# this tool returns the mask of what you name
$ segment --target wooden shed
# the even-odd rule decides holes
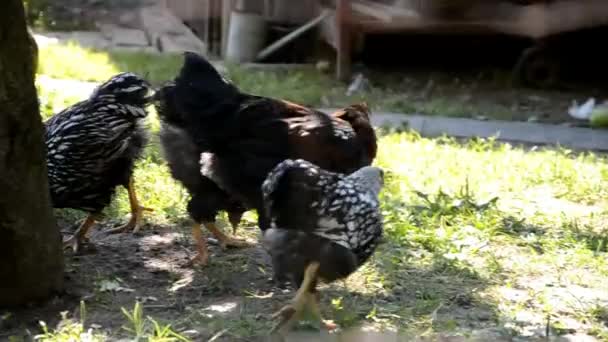
[[[352,42],[356,40],[356,36],[372,33],[415,32],[456,35],[469,34],[504,34],[525,37],[540,41],[544,38],[582,29],[608,25],[608,1],[604,0],[374,0],[330,0],[327,8],[334,13],[324,24],[324,37],[336,50],[337,77],[344,79],[350,76],[350,62]],[[519,67],[525,64],[528,59],[539,54],[526,51],[522,56]]]
[[[526,37],[540,41],[545,37],[608,24],[608,0],[302,0],[298,1],[280,0],[162,0],[181,18],[192,26],[217,55],[224,56],[231,12],[236,11],[254,12],[264,16],[268,23],[287,23],[294,31],[299,26],[304,26],[304,30],[320,23],[322,38],[335,49],[337,78],[344,79],[349,78],[353,43],[359,41],[361,37],[371,33],[389,33],[404,32],[459,35],[472,34],[502,34]],[[528,51],[523,54],[520,65],[524,65],[527,59],[537,55]],[[318,21],[320,12],[328,14]]]
[[[269,23],[278,23],[296,26],[306,22],[318,13],[320,6],[320,0],[301,0],[297,1],[283,0],[254,0],[250,1],[244,0],[161,0],[163,4],[195,31],[199,37],[208,44],[211,52],[219,56],[223,56],[227,45],[228,29],[230,25],[230,15],[232,11],[237,11],[261,14]]]

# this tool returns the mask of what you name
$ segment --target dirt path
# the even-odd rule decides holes
[[[150,316],[161,322],[170,322],[173,329],[196,341],[205,341],[219,333],[217,341],[249,341],[266,340],[265,336],[272,324],[269,316],[293,297],[293,291],[276,289],[271,280],[271,269],[266,253],[258,247],[239,250],[222,251],[216,246],[211,246],[210,265],[203,269],[194,269],[187,264],[193,253],[192,243],[185,223],[176,227],[146,226],[140,234],[109,235],[98,228],[91,234],[90,241],[78,255],[66,254],[66,293],[45,304],[5,315],[1,323],[0,340],[13,336],[31,337],[39,332],[39,321],[45,321],[49,327],[56,327],[62,311],[67,311],[69,317],[79,318],[80,299],[86,304],[86,325],[106,334],[112,340],[130,336],[124,328],[128,323],[120,308],[132,310],[136,301],[143,302],[144,316]],[[450,308],[431,308],[454,323],[476,330],[492,334],[492,339],[500,338],[501,332],[492,332],[492,312],[488,306],[474,303],[465,293],[478,285],[473,279],[465,280],[434,275],[428,277],[423,271],[405,268],[399,276],[413,283],[405,288],[398,286],[391,294],[376,290],[369,274],[349,282],[347,289],[341,284],[322,288],[324,314],[348,326],[358,326],[362,321],[372,332],[381,326],[397,328],[404,321],[401,313],[404,309],[416,312],[427,308],[418,307],[420,296],[426,296],[415,287],[432,290],[434,282],[440,284],[444,296],[452,297]],[[394,308],[394,317],[370,317],[369,312],[376,305]],[[308,340],[307,336],[320,336],[304,324],[290,340]],[[361,338],[362,331],[358,330],[327,336],[328,340],[350,336],[354,333]],[[257,228],[241,228],[241,234],[256,240]],[[382,340],[397,340],[395,331],[385,334]],[[397,283],[397,279],[385,279],[387,283]]]

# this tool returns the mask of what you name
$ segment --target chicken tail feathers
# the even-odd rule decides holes
[[[174,125],[191,130],[196,129],[203,129],[207,126],[215,126],[206,124],[206,119],[217,120],[223,120],[225,115],[233,110],[232,106],[239,103],[235,99],[240,93],[238,89],[218,72],[209,61],[200,55],[193,52],[184,52],[184,61],[179,73],[172,82],[167,83],[156,92],[154,101],[161,120]]]
[[[179,110],[187,114],[200,116],[205,114],[209,115],[216,114],[215,108],[233,99],[240,93],[237,88],[217,71],[210,62],[200,55],[192,52],[184,52],[184,62],[178,76],[174,79],[175,91],[180,96],[176,99],[175,104]]]

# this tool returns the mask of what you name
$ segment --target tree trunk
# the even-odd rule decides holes
[[[56,224],[50,204],[47,175],[43,130],[34,80],[35,74],[32,55],[34,51],[32,42],[27,30],[22,0],[0,0],[0,307],[15,306],[46,298],[63,288],[63,253],[61,245],[61,236]]]

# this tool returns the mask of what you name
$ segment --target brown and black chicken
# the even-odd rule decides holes
[[[147,81],[132,73],[120,73],[98,86],[88,99],[75,104],[56,114],[45,122],[45,138],[47,150],[47,166],[52,205],[56,208],[69,208],[82,210],[88,212],[88,216],[72,237],[65,241],[65,246],[77,251],[90,229],[99,218],[104,208],[108,206],[119,184],[127,188],[132,214],[130,221],[125,225],[110,232],[121,232],[131,229],[138,231],[143,212],[151,210],[140,205],[135,192],[132,174],[135,161],[139,158],[148,139],[143,123],[147,114],[146,107],[151,101],[149,94],[151,88]]]
[[[214,182],[204,187],[190,186],[188,190],[194,198],[202,198],[195,203],[191,200],[189,207],[190,216],[198,223],[203,223],[225,245],[243,245],[225,236],[213,225],[217,211],[230,209],[228,203],[237,203],[239,215],[246,209],[257,209],[260,227],[263,231],[269,226],[263,211],[261,185],[270,171],[278,164],[287,158],[308,160],[327,170],[348,174],[372,163],[377,153],[376,135],[369,121],[369,112],[366,104],[356,104],[330,115],[283,100],[246,94],[221,75],[204,57],[187,51],[180,73],[174,80],[157,91],[157,110],[164,126],[174,130],[184,137],[188,137],[195,148],[191,153],[180,153],[180,147],[170,147],[169,139],[165,139],[165,148],[174,176],[185,171],[179,169],[188,165],[190,179],[194,179],[193,159],[194,153],[200,153],[199,173],[204,176],[190,183],[195,185],[205,178]],[[194,236],[197,242],[200,263],[207,263],[206,243],[195,227]]]
[[[384,181],[382,168],[366,166],[348,175],[326,171],[307,161],[289,159],[282,162],[271,171],[262,186],[265,214],[269,220],[270,228],[264,231],[262,242],[265,248],[271,256],[275,275],[290,278],[298,290],[292,305],[286,306],[274,316],[280,319],[275,329],[284,332],[307,305],[318,319],[322,319],[318,305],[317,283],[321,280],[328,282],[346,278],[364,264],[374,252],[383,232],[383,222],[378,197]]]

